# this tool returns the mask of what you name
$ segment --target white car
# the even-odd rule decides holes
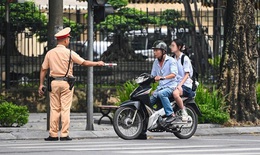
[[[107,49],[112,43],[113,42],[103,41],[94,41],[93,46],[93,60],[100,60],[100,57]],[[80,55],[81,57],[86,58],[87,58],[88,52],[88,45],[87,47],[88,42],[86,41],[71,41],[69,47],[71,49]]]
[[[148,49],[144,50],[136,50],[134,51],[136,55],[137,54],[141,54],[145,60],[150,61],[154,61],[155,60],[154,56],[153,49]]]

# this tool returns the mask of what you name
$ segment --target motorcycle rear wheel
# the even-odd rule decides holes
[[[190,123],[188,120],[188,124],[183,126],[180,130],[181,131],[174,132],[174,135],[180,139],[188,139],[193,136],[197,129],[198,121],[198,117],[194,109],[190,106],[186,106],[186,109],[188,114],[191,119],[190,118]]]
[[[133,107],[120,107],[120,108],[116,110],[113,121],[113,126],[115,131],[117,135],[123,139],[128,140],[134,139],[138,137],[142,131],[143,129],[143,123],[141,114],[140,114],[138,110],[136,113],[136,109]],[[133,119],[135,112],[136,114],[136,116],[134,120]]]

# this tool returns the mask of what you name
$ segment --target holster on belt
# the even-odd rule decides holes
[[[50,93],[52,91],[51,84],[51,82],[55,79],[52,77],[48,77],[47,84],[47,89]]]
[[[67,81],[70,87],[69,88],[71,91],[72,89],[73,88],[76,81],[76,77],[71,76],[73,77],[69,77],[68,76]]]

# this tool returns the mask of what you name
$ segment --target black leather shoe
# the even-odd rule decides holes
[[[54,137],[48,136],[50,137],[43,139],[46,141],[58,141],[58,137]]]
[[[66,137],[60,137],[60,141],[71,141],[73,139],[68,136]]]
[[[143,140],[146,140],[147,138],[147,134],[142,134],[142,133],[136,138],[135,139]]]

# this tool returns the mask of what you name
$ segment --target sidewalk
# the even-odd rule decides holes
[[[11,127],[13,128],[0,127],[0,140],[30,140],[37,139],[42,140],[50,135],[46,129],[47,119],[47,113],[30,113],[29,122],[25,126],[21,127]],[[98,121],[101,116],[102,115],[98,113],[94,113],[94,131],[89,131],[85,130],[86,128],[86,113],[71,113],[70,137],[74,139],[80,139],[103,138],[113,138],[118,137],[115,132],[108,118],[103,118],[100,125],[97,124]],[[218,135],[229,134],[247,134],[260,133],[260,126],[254,127],[223,127],[219,125],[209,124],[199,124],[196,132],[194,136]],[[148,132],[148,137],[166,137],[173,136],[172,133],[160,132],[156,133],[152,132]]]

